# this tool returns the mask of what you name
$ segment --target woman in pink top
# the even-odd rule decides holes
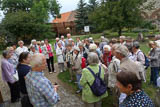
[[[47,62],[49,73],[57,72],[54,70],[54,61],[53,50],[51,44],[48,43],[48,38],[47,40],[46,38],[45,43],[47,49],[47,53],[46,56]],[[51,68],[52,66],[52,70]]]

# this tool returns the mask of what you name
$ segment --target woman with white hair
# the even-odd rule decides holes
[[[19,46],[16,50],[17,55],[19,56],[22,52],[28,52],[28,48],[24,46],[24,42],[23,41],[19,41],[18,44]]]
[[[56,54],[59,68],[60,72],[64,72],[64,52],[65,50],[60,41],[58,42],[58,46],[56,50]]]
[[[111,48],[109,45],[105,45],[103,48],[102,62],[106,67],[108,67],[112,59]]]
[[[101,107],[101,100],[106,97],[108,96],[107,90],[103,95],[100,96],[96,96],[95,93],[94,95],[89,85],[92,85],[95,79],[95,78],[91,72],[90,70],[93,70],[91,71],[95,73],[93,74],[99,74],[101,79],[104,80],[104,70],[102,66],[100,65],[99,67],[99,59],[97,54],[93,52],[90,52],[88,57],[88,61],[89,65],[88,68],[83,69],[82,74],[82,76],[80,80],[80,84],[81,84],[83,88],[82,91],[82,100],[86,103],[86,107]],[[100,72],[101,70],[101,74]]]
[[[15,71],[13,64],[12,64],[7,60],[11,58],[12,53],[8,50],[7,51],[5,50],[2,55],[3,55],[3,58],[1,62],[2,76],[3,80],[8,83],[9,89],[10,87],[11,99],[11,103],[15,103],[15,102],[19,101],[20,95],[19,84],[16,78],[14,77]]]

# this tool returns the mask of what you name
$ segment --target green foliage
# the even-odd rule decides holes
[[[52,30],[52,26],[50,24],[46,24],[48,23],[49,14],[53,15],[54,16],[59,15],[60,8],[59,3],[55,0],[2,0],[0,1],[1,9],[2,10],[3,10],[5,14],[5,18],[2,21],[0,25],[0,33],[1,35],[5,35],[8,38],[6,39],[10,38],[12,41],[16,41],[20,39],[27,40],[29,41],[34,38],[38,39],[42,39],[46,37],[50,37],[51,34],[53,36]]]
[[[89,24],[88,19],[88,13],[87,15],[88,11],[87,13],[86,2],[85,4],[84,0],[80,0],[78,6],[77,12],[75,17],[76,19],[75,24],[76,22],[76,29],[79,33],[83,32],[84,26],[87,26]]]
[[[119,35],[121,35],[123,27],[124,28],[133,28],[139,26],[143,21],[141,16],[140,15],[140,8],[139,8],[144,1],[145,0],[108,0],[108,1],[102,4],[98,7],[98,9],[89,15],[89,20],[93,22],[94,20],[94,25],[98,28],[97,31],[102,31],[106,29],[113,29],[117,30]]]

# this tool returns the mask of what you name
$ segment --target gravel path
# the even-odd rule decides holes
[[[63,83],[57,78],[58,72],[57,73],[49,74],[46,70],[45,75],[54,85],[55,82],[59,84],[60,86],[58,91],[58,95],[59,94],[61,99],[59,103],[56,105],[54,106],[57,107],[85,107],[84,103],[82,102],[81,98],[80,98],[74,94],[73,93],[67,85]],[[3,98],[5,102],[4,106],[2,107],[21,107],[21,104],[19,102],[14,104],[10,104],[10,94],[9,89],[7,84],[2,81],[1,73],[0,71],[0,89],[2,93]],[[55,66],[56,71],[58,71],[58,66],[56,63]],[[1,55],[0,58],[1,60]],[[1,71],[1,68],[0,70]]]

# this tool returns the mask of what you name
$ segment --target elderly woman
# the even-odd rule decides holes
[[[64,46],[63,48],[61,42],[57,42],[59,43],[56,45],[58,45],[56,50],[56,54],[59,68],[60,72],[64,72],[64,50],[65,52]]]
[[[28,48],[24,46],[24,42],[23,41],[19,41],[18,44],[19,46],[16,50],[17,55],[19,56],[22,52],[28,52]]]
[[[109,45],[105,45],[103,48],[103,50],[102,61],[105,66],[108,67],[112,59],[111,48]]]
[[[125,93],[127,95],[126,99],[124,99],[123,103],[120,104],[119,107],[154,107],[154,104],[153,104],[151,99],[148,96],[142,89],[141,91],[142,81],[138,79],[136,74],[134,72],[130,72],[130,71],[125,70],[120,72],[117,75],[117,87],[119,88],[120,92]]]
[[[7,50],[8,51],[3,51],[3,58],[1,63],[2,75],[3,80],[8,83],[8,85],[10,89],[11,97],[11,102],[14,103],[18,101],[19,101],[20,96],[20,92],[18,83],[16,79],[14,78],[15,70],[13,64],[12,64],[7,60],[10,59],[12,54],[11,52]]]
[[[51,73],[56,72],[54,68],[54,56],[52,46],[53,45],[49,44],[48,39],[45,39],[45,45],[47,49],[47,54],[45,54],[47,61],[48,69],[50,74],[53,74]],[[51,68],[52,66],[52,70]]]
[[[32,47],[31,45],[30,50],[30,55],[32,56],[37,53],[38,53],[33,45]]]
[[[75,57],[73,57],[73,63],[72,70],[76,73],[76,77],[78,85],[79,90],[76,91],[77,94],[81,92],[82,90],[82,86],[80,84],[80,79],[82,74],[82,70],[81,66],[82,62],[82,58],[79,52],[80,52],[80,49],[77,47],[76,46],[73,50],[73,51],[75,55]]]
[[[82,86],[83,87],[82,92],[82,100],[86,102],[86,107],[101,107],[101,100],[109,95],[108,94],[106,91],[102,96],[100,96],[98,97],[94,95],[89,85],[89,84],[93,84],[93,83],[95,79],[95,78],[90,71],[86,68],[84,70],[83,68],[82,75],[80,82],[80,83]],[[100,66],[99,65],[99,59],[97,54],[93,52],[90,52],[88,58],[89,65],[88,67],[93,70],[93,71],[95,74],[99,73],[99,68],[101,67],[101,72],[100,77],[103,81],[104,79],[104,71],[103,67]]]
[[[157,79],[159,76],[159,62],[158,58],[159,58],[160,51],[157,47],[156,43],[152,41],[151,42],[150,40],[149,45],[151,49],[151,50],[148,57],[150,59],[151,73],[150,82],[154,84],[156,87],[157,85]]]

